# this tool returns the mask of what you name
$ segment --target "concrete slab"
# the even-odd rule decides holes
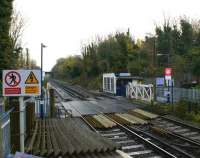
[[[95,99],[87,101],[74,101],[62,102],[62,104],[65,108],[66,109],[71,109],[73,117],[74,116],[80,116],[80,112],[83,115],[91,115],[103,113],[116,113],[127,112],[127,110],[137,108],[138,106],[139,105],[132,104],[121,100],[117,100],[109,99],[106,98],[102,100],[95,100]]]

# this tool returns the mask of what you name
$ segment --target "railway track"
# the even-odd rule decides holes
[[[106,128],[100,129],[96,128],[90,124],[87,120],[85,121],[94,131],[99,133],[103,136],[115,142],[116,143],[121,145],[121,148],[124,152],[133,157],[145,157],[143,158],[150,157],[168,157],[189,158],[198,158],[200,154],[200,146],[194,142],[193,141],[189,141],[183,137],[179,137],[170,133],[166,133],[166,131],[161,131],[157,129],[152,130],[152,128],[149,129],[151,130],[142,130],[139,128],[134,126],[128,125],[123,125],[114,120],[108,116],[104,115],[106,117],[118,125],[112,128]]]
[[[180,156],[183,154],[179,152],[181,151],[175,150],[173,147],[173,152],[177,154],[175,155],[175,154],[169,152],[154,143],[152,143],[151,138],[147,136],[143,136],[138,134],[134,131],[115,121],[105,115],[109,119],[117,124],[118,125],[112,128],[103,128],[105,129],[100,128],[96,128],[90,124],[88,120],[83,116],[81,116],[81,117],[86,124],[95,132],[100,134],[101,136],[105,137],[110,140],[121,146],[121,150],[127,154],[131,157],[140,158],[160,158],[164,157],[169,158],[178,158],[177,156],[178,154],[180,158],[191,157],[189,156]],[[77,112],[81,114],[75,107],[73,107]]]
[[[175,157],[168,153],[163,151],[159,148],[154,146],[154,148],[157,148],[155,151],[151,146],[150,148],[147,144],[147,140],[149,140],[149,138],[141,138],[140,137],[132,133],[132,131],[128,131],[123,129],[118,126],[118,127],[113,128],[111,129],[97,130],[101,135],[102,136],[107,138],[120,145],[123,152],[127,153],[128,155],[133,157],[154,158],[160,158],[164,156],[165,155],[171,157]],[[146,143],[142,142],[142,140],[140,139],[143,139],[143,141],[146,141]],[[160,152],[158,152],[159,149]],[[162,154],[161,151],[163,152]]]
[[[81,116],[81,117],[86,124],[95,132],[100,134],[101,136],[105,137],[110,140],[121,146],[121,150],[127,154],[131,157],[138,158],[160,158],[164,157],[169,158],[177,158],[177,156],[176,155],[180,155],[180,152],[178,151],[174,151],[175,155],[174,154],[167,151],[154,143],[151,142],[151,138],[147,136],[143,136],[138,134],[134,131],[122,125],[105,115],[109,119],[117,124],[117,126],[110,128],[96,128],[90,124],[88,120],[83,116]],[[76,108],[74,108],[76,111],[80,113]],[[179,157],[183,157],[185,156],[181,156]]]
[[[65,82],[65,84],[61,82],[55,80],[51,82],[53,82],[53,83],[58,85],[58,86],[62,88],[66,91],[67,91],[69,95],[75,98],[78,98],[82,100],[86,100],[86,98],[88,98],[93,94],[91,94],[82,88],[78,86],[67,85]]]
[[[175,150],[179,152],[177,156],[178,157],[183,157],[198,158],[200,154],[200,145],[193,141],[191,141],[183,137],[180,137],[171,133],[167,131],[162,130],[158,128],[156,128],[149,126],[149,128],[145,127],[145,129],[140,127],[140,128],[134,126],[129,125],[128,128],[135,131],[139,134],[149,136],[154,143],[157,144],[157,142],[158,142],[160,146],[165,146],[167,147],[163,147],[168,151],[172,151]]]
[[[162,157],[167,157],[188,158],[198,158],[198,155],[195,155],[187,150],[179,148],[180,146],[177,147],[177,145],[164,140],[160,137],[158,137],[154,135],[149,132],[145,132],[137,128],[129,126],[123,125],[105,115],[107,118],[111,120],[117,124],[117,126],[113,128],[109,128],[99,129],[95,128],[89,124],[87,120],[85,121],[94,131],[99,133],[103,136],[115,142],[116,143],[121,145],[121,148],[124,152],[133,157],[140,157],[144,158],[148,157],[149,158],[153,157],[157,158]],[[191,151],[194,151],[194,144],[190,147]],[[179,143],[180,145],[180,141],[179,139]]]
[[[174,119],[166,117],[159,117],[151,122],[154,127],[155,127],[169,131],[172,133],[181,137],[184,137],[190,140],[200,144],[200,128],[184,123],[180,121],[178,121]]]
[[[186,126],[185,124],[170,120],[163,117],[160,117],[151,122],[148,126],[137,127],[129,125],[130,126],[125,126],[114,120],[107,115],[104,115],[109,119],[116,123],[117,125],[116,127],[103,129],[97,129],[94,127],[83,117],[82,118],[88,125],[91,129],[105,137],[111,140],[120,145],[122,150],[129,155],[133,157],[151,158],[170,157],[187,158],[185,157],[192,158],[198,158],[200,154],[200,145],[197,140],[191,138],[199,138],[197,137],[189,137],[200,133],[196,129]],[[74,91],[69,88],[65,87],[64,90],[73,97],[80,98],[85,97]],[[173,129],[179,129],[178,131],[176,130],[173,132],[165,129],[169,127],[169,128]],[[73,107],[77,112],[81,114],[78,110]],[[191,130],[186,130],[187,127]],[[183,133],[187,131],[189,133]]]

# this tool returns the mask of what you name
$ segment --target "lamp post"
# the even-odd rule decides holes
[[[42,82],[43,78],[43,48],[44,48],[48,47],[46,46],[42,43],[41,44],[41,98],[40,98],[42,102],[43,98],[43,90],[42,92],[43,84],[43,80]],[[43,113],[43,103],[41,104],[40,102],[40,116],[42,119],[44,114]]]

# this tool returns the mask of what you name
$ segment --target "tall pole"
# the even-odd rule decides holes
[[[157,98],[156,87],[156,37],[154,37],[154,46],[153,50],[154,48],[153,53],[153,63],[154,67],[153,65],[154,69],[154,101],[158,100],[155,98]]]
[[[43,120],[44,113],[44,109],[42,108],[44,108],[43,97],[43,90],[42,92],[43,86],[43,80],[42,82],[43,78],[43,48],[47,47],[42,43],[41,44],[41,93],[40,108],[40,116]]]
[[[26,48],[26,68],[29,69],[29,50],[30,49]]]
[[[20,108],[20,151],[23,152],[24,152],[24,139],[25,141],[24,134],[25,134],[24,131],[25,133],[24,128],[24,97],[20,96],[19,98]]]
[[[171,102],[170,99],[170,81],[168,79],[168,91],[167,102],[170,103]],[[170,61],[169,63],[170,51],[167,56],[167,59],[168,63],[167,64],[169,69],[170,67]],[[171,82],[172,84],[172,80],[171,78]]]
[[[43,85],[43,81],[42,83],[43,75],[43,48],[44,46],[42,42],[41,45],[41,100],[43,97],[42,89]]]

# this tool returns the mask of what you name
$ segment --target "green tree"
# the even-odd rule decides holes
[[[193,65],[193,72],[194,76],[196,76],[199,83],[200,81],[200,56],[197,56],[199,57],[195,59]]]
[[[0,3],[0,69],[2,70],[4,69],[11,68],[12,62],[11,64],[12,53],[13,55],[11,44],[11,40],[9,36],[10,27],[11,23],[12,7],[13,7],[12,4],[13,1],[11,0],[1,0]],[[0,70],[0,72],[1,74],[2,72]]]
[[[193,29],[191,23],[190,24],[189,20],[185,19],[181,19],[180,21],[181,29],[181,49],[182,47],[180,54],[181,52],[184,56],[184,54],[188,54],[190,49],[191,49],[193,42]]]

